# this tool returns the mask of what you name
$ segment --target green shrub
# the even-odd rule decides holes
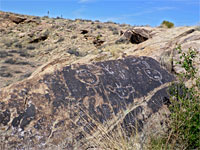
[[[198,69],[194,67],[194,59],[197,55],[197,51],[194,51],[196,50],[190,48],[186,53],[182,51],[180,45],[177,49],[179,53],[180,54],[181,54],[179,63],[178,61],[177,63],[179,64],[184,68],[185,72],[180,74],[179,75],[179,83],[175,85],[173,83],[172,88],[173,92],[170,92],[171,96],[172,96],[171,101],[172,103],[170,107],[171,112],[171,117],[170,117],[172,121],[171,124],[172,136],[176,139],[176,143],[181,143],[184,149],[193,149],[200,148],[200,92],[199,81],[200,77],[197,74]],[[190,86],[186,87],[184,83],[189,82]]]
[[[174,27],[174,23],[164,20],[161,24],[161,26],[165,26],[164,27],[170,28]]]
[[[159,147],[161,149],[196,149],[200,148],[200,78],[197,74],[198,69],[194,67],[194,59],[198,53],[196,50],[190,48],[186,53],[182,51],[180,46],[178,46],[177,49],[180,55],[180,61],[176,63],[179,64],[184,68],[185,72],[178,74],[178,82],[173,82],[169,90],[169,94],[171,95],[170,101],[171,103],[169,108],[171,113],[169,120],[169,131],[167,132],[165,137],[157,138],[156,141],[154,136],[151,141],[151,148]],[[188,83],[186,87],[186,83]]]

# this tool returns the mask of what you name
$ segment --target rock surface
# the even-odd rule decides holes
[[[0,11],[0,137],[1,146],[4,149],[63,149],[91,149],[98,148],[98,143],[104,143],[103,140],[110,142],[107,136],[122,128],[125,134],[129,137],[135,130],[135,125],[138,131],[142,131],[141,140],[140,144],[144,144],[145,135],[150,135],[159,132],[165,128],[164,121],[168,112],[167,106],[168,102],[168,97],[166,89],[174,77],[161,67],[158,62],[170,72],[175,73],[183,71],[180,66],[175,65],[179,59],[179,55],[175,49],[180,43],[184,52],[191,47],[200,52],[200,28],[195,26],[191,27],[176,27],[169,29],[157,27],[139,27],[122,24],[118,24],[110,22],[102,23],[98,21],[82,20],[81,19],[71,20],[60,18],[36,17],[3,12]],[[194,64],[198,69],[200,65],[200,54]],[[12,16],[16,21],[14,22],[9,16]]]
[[[162,68],[157,61],[148,57],[135,57],[131,56],[123,59],[92,63],[93,64],[81,64],[77,63],[69,66],[63,65],[58,62],[49,66],[28,79],[10,86],[1,90],[0,97],[0,128],[1,144],[7,149],[36,149],[63,148],[68,149],[83,150],[95,145],[93,139],[100,139],[117,127],[122,127],[129,137],[135,128],[137,122],[139,131],[146,127],[148,120],[152,118],[162,108],[168,103],[168,96],[166,89],[171,81],[175,78]],[[58,70],[57,64],[61,65]],[[158,119],[153,121],[157,123]],[[104,131],[102,133],[102,126]]]

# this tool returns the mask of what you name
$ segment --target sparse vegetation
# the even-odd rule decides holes
[[[43,18],[47,19],[48,18],[50,17],[48,16],[43,16]]]
[[[103,26],[99,24],[95,27],[98,29],[102,29],[103,27]]]
[[[32,73],[26,73],[25,75],[21,75],[20,78],[20,80],[30,77]]]
[[[115,44],[128,44],[129,42],[125,37],[121,37],[121,38],[115,41]]]
[[[31,57],[33,56],[28,53],[26,52],[28,51],[20,51],[20,56],[23,57],[27,57],[25,58],[30,57]]]
[[[30,45],[26,47],[28,50],[34,50],[35,48],[35,46],[31,45]]]
[[[77,49],[78,48],[71,48],[67,50],[67,54],[68,53],[72,55],[79,56],[80,55]]]
[[[75,35],[71,36],[71,39],[76,39],[77,37],[78,36]]]
[[[13,40],[11,40],[5,39],[4,44],[6,47],[10,47],[15,43],[19,41],[15,39]]]
[[[167,150],[180,149],[196,149],[200,148],[200,91],[200,78],[197,74],[197,68],[194,67],[194,60],[197,55],[198,54],[196,50],[190,48],[187,53],[182,51],[180,46],[178,46],[177,49],[180,55],[181,53],[180,59],[177,63],[183,67],[185,72],[178,74],[178,83],[173,83],[170,87],[169,92],[171,96],[171,104],[169,108],[171,112],[169,124],[169,130],[164,137],[153,137],[150,145],[152,149],[163,149]]]
[[[109,31],[112,31],[113,33],[113,35],[118,35],[119,33],[117,28],[116,27],[108,26]]]
[[[0,58],[4,58],[8,56],[8,52],[4,51],[0,51]]]
[[[62,42],[65,40],[63,37],[60,37],[57,41],[57,43]]]
[[[118,35],[119,34],[118,30],[114,30],[113,33],[113,35]]]
[[[20,43],[16,43],[14,46],[17,48],[22,48],[22,44]]]
[[[170,104],[169,109],[171,113],[168,120],[168,128],[167,132],[163,135],[159,135],[152,137],[147,137],[150,141],[144,149],[151,150],[176,150],[174,149],[181,150],[186,149],[191,150],[200,148],[200,88],[200,78],[197,74],[197,68],[194,67],[194,60],[197,55],[197,51],[190,48],[188,52],[186,53],[182,51],[180,45],[177,49],[181,56],[180,61],[176,63],[179,64],[184,68],[185,72],[177,75],[178,79],[178,82],[173,82],[169,89],[170,99]],[[104,149],[117,150],[127,150],[140,149],[141,147],[137,136],[137,132],[132,136],[128,138],[125,134],[122,128],[119,133],[118,131],[113,135],[106,135],[106,141],[99,141],[98,146]],[[191,82],[190,88],[184,84],[187,82]]]
[[[200,31],[200,25],[198,25],[195,29],[196,31]]]
[[[19,61],[18,59],[8,58],[10,59],[6,59],[4,63],[9,64],[15,65],[13,64],[18,65],[28,65],[31,63],[23,61]]]
[[[12,77],[12,74],[8,72],[0,72],[0,76],[3,77]]]
[[[155,53],[159,57],[159,53],[166,49],[158,49],[161,47],[166,47],[169,45],[164,44],[167,38],[173,47],[174,42],[171,35],[166,33],[171,32],[175,35],[180,35],[188,29],[187,27],[183,27],[182,31],[174,28],[166,32],[165,37],[159,37],[160,41],[155,41],[162,31],[155,28],[150,28],[153,37],[145,44],[139,46],[131,44],[126,38],[122,37],[123,33],[130,27],[131,31],[134,27],[127,24],[116,24],[112,22],[108,22],[105,24],[97,20],[93,22],[86,20],[79,19],[75,21],[70,19],[66,20],[59,17],[51,19],[48,12],[48,16],[41,17],[34,17],[26,16],[31,19],[17,25],[13,26],[1,18],[3,23],[1,25],[0,33],[1,38],[0,43],[2,50],[0,50],[0,75],[1,81],[0,88],[1,88],[17,81],[29,77],[36,68],[34,68],[54,59],[54,55],[59,58],[66,57],[66,61],[72,62],[87,54],[93,55],[94,57],[83,58],[86,63],[88,58],[92,61],[105,61],[105,60],[121,58],[122,54],[133,55],[138,54],[153,57]],[[152,137],[148,145],[148,149],[153,150],[196,149],[200,148],[200,141],[199,137],[200,133],[200,106],[199,102],[200,84],[200,78],[197,74],[197,69],[194,65],[194,60],[199,54],[194,49],[190,49],[186,53],[182,51],[180,45],[177,49],[181,55],[180,60],[177,64],[183,67],[185,72],[181,74],[178,74],[179,82],[173,83],[169,92],[171,95],[171,103],[170,107],[171,115],[169,119],[169,130],[163,135]],[[112,135],[106,135],[103,126],[99,125],[102,130],[103,135],[107,136],[104,141],[97,138],[96,145],[101,147],[101,150],[136,150],[138,146],[137,143],[139,138],[134,136],[127,138],[123,135],[122,131],[117,132]],[[184,44],[188,42],[192,43],[194,40],[198,39],[198,31],[200,31],[200,27],[198,25],[193,32],[188,33],[184,35],[191,35],[182,37],[179,42]],[[163,21],[161,26],[169,28],[175,27],[173,23],[168,21]],[[80,34],[80,29],[88,29],[87,39]],[[8,21],[9,16],[4,18]],[[70,56],[65,54],[68,53],[72,55]],[[5,24],[7,27],[1,26]]]
[[[99,39],[103,36],[101,35],[97,35],[96,38],[96,40],[101,40]]]
[[[71,30],[76,30],[76,28],[77,28],[75,24],[71,24],[66,27]]]
[[[161,26],[165,27],[170,28],[174,27],[174,23],[164,20],[161,24]]]

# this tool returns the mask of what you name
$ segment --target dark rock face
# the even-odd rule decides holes
[[[88,64],[78,64],[67,66],[63,66],[61,70],[57,70],[53,69],[52,73],[46,73],[42,75],[33,77],[21,83],[12,86],[8,89],[0,91],[0,132],[2,144],[8,143],[8,149],[24,149],[28,146],[40,149],[44,149],[54,145],[58,145],[62,148],[71,149],[86,149],[90,144],[89,138],[92,138],[92,135],[101,136],[99,126],[103,126],[106,132],[111,131],[114,127],[119,125],[125,129],[129,133],[133,132],[129,125],[136,126],[135,119],[139,125],[139,129],[142,129],[145,124],[145,120],[162,107],[167,101],[168,96],[166,89],[174,77],[162,68],[160,66],[158,62],[151,58],[145,57],[128,57],[120,60],[113,60]],[[143,111],[145,115],[141,118],[137,118]],[[146,109],[152,110],[149,112],[145,113]],[[145,107],[142,105],[146,103]]]

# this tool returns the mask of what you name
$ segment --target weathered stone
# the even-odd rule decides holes
[[[0,143],[8,146],[4,149],[43,149],[56,148],[65,149],[84,150],[95,146],[95,138],[102,139],[104,135],[113,132],[117,128],[123,128],[128,137],[138,126],[138,131],[142,131],[149,119],[164,106],[168,104],[168,99],[167,88],[170,83],[175,78],[159,66],[159,63],[153,59],[148,57],[135,57],[131,56],[122,59],[100,62],[96,62],[89,64],[75,64],[68,66],[63,66],[58,69],[56,63],[48,67],[49,72],[45,72],[47,68],[20,83],[14,84],[0,91]]]
[[[164,66],[169,72],[177,73],[181,73],[184,72],[184,68],[180,65],[176,63],[180,61],[180,55],[176,49],[177,46],[180,45],[183,52],[186,53],[187,53],[190,48],[193,49],[195,49],[197,53],[198,53],[196,58],[192,61],[194,62],[193,64],[197,69],[200,62],[200,54],[199,56],[200,51],[199,47],[200,43],[200,34],[195,29],[191,29],[182,33],[173,39],[173,40],[166,44],[167,45],[163,48],[165,51],[161,53],[160,52],[159,61],[163,67]],[[200,72],[197,73],[200,74]]]
[[[102,45],[105,41],[99,39],[95,39],[93,42],[93,44],[97,47]]]
[[[48,38],[48,34],[43,34],[45,35],[41,35],[35,38],[28,43],[38,43],[38,42],[46,40]]]
[[[29,42],[30,43],[37,43],[41,41],[43,41],[47,39],[49,35],[49,31],[47,30],[44,31],[32,38]],[[30,34],[30,37],[34,36],[33,32],[31,36]]]
[[[19,16],[14,15],[10,15],[9,18],[11,21],[17,24],[18,24],[23,22],[27,19]]]
[[[88,30],[83,29],[82,31],[81,29],[81,34],[87,34],[88,32]]]
[[[138,44],[147,40],[151,37],[150,36],[147,30],[141,29],[135,29],[133,30],[127,30],[124,34],[125,37],[133,44]]]

